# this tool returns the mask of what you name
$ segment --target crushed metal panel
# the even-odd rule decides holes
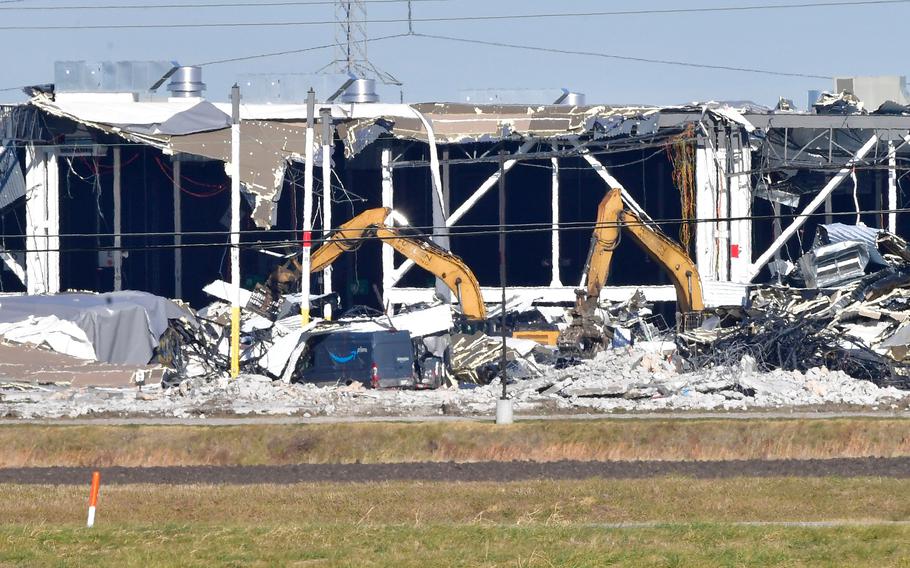
[[[25,180],[15,150],[15,146],[8,146],[0,145],[0,212],[19,199],[25,197],[26,189]]]
[[[177,113],[162,122],[143,127],[143,125],[118,125],[134,132],[140,133],[168,135],[182,135],[231,128],[231,117],[209,102],[203,101],[188,109]]]
[[[285,171],[289,161],[303,161],[305,152],[305,127],[273,121],[241,121],[242,148],[241,169],[241,182],[245,188],[255,199],[252,217],[258,227],[270,227],[273,223],[274,207],[280,197]],[[230,172],[230,129],[163,138],[168,150],[174,153],[185,153],[203,156],[225,162],[226,171]],[[317,139],[313,144],[321,144]]]
[[[210,103],[113,103],[101,105],[96,102],[71,102],[63,104],[53,101],[46,95],[40,95],[29,101],[35,106],[53,115],[76,121],[107,133],[118,135],[130,141],[153,146],[167,153],[186,153],[223,161],[230,173],[230,128],[220,127],[226,114]],[[258,227],[269,227],[273,224],[274,204],[279,198],[288,161],[302,161],[304,155],[305,127],[273,121],[245,121],[241,123],[243,154],[241,162],[241,184],[255,199],[252,217]],[[201,130],[185,134],[169,135],[165,131],[184,133],[193,130]]]
[[[604,137],[653,134],[658,130],[659,109],[655,107],[619,107],[597,106],[571,107],[560,105],[529,106],[525,105],[482,105],[439,103],[420,103],[410,107],[425,118],[432,126],[436,144],[491,142],[514,137],[554,138],[576,136],[589,132],[595,132]],[[354,155],[381,135],[387,133],[400,139],[430,141],[421,117],[389,114],[378,117],[370,117],[351,120],[338,125],[338,136],[344,141],[347,155]]]
[[[25,256],[25,252],[11,252],[7,251],[0,245],[0,260],[3,263],[0,269],[6,269],[12,272],[20,281],[24,286],[26,283]]]
[[[831,244],[848,241],[862,243],[867,249],[870,261],[883,266],[888,264],[878,251],[877,244],[879,236],[883,231],[863,225],[854,225],[839,223],[821,224],[817,230],[817,239],[820,243]]]
[[[870,261],[868,249],[864,243],[853,241],[843,241],[837,243],[821,246],[803,255],[799,261],[800,267],[807,286],[811,288],[825,288],[835,286],[863,277],[865,273],[865,269]]]

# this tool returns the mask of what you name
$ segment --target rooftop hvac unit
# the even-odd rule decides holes
[[[171,76],[167,89],[171,94],[171,98],[201,98],[207,86],[202,82],[202,68],[198,66],[183,66],[177,68]]]
[[[379,101],[379,96],[376,92],[375,80],[358,78],[351,81],[351,84],[347,87],[342,95],[342,102],[347,103],[374,103]]]
[[[56,93],[134,93],[140,95],[148,95],[151,87],[174,66],[172,62],[162,61],[59,61],[54,63],[54,84]]]
[[[858,97],[864,104],[865,108],[871,111],[877,109],[886,101],[892,101],[901,105],[907,105],[910,101],[910,94],[908,94],[905,77],[895,75],[891,76],[874,76],[840,77],[834,79],[835,92],[840,93],[846,91]]]

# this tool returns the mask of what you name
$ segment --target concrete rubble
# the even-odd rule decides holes
[[[596,358],[566,369],[544,368],[540,377],[512,381],[506,386],[518,412],[527,414],[566,413],[651,412],[669,410],[738,410],[804,407],[858,407],[905,410],[910,402],[910,392],[853,379],[844,373],[815,367],[804,373],[796,371],[761,372],[747,357],[740,366],[679,373],[672,355],[665,355],[660,345],[649,349],[629,348],[601,352]],[[360,384],[332,387],[274,381],[267,376],[246,374],[234,379],[188,379],[169,389],[156,384],[137,388],[69,387],[0,383],[0,417],[24,419],[140,416],[202,419],[223,416],[369,417],[374,416],[492,416],[501,387],[497,379],[487,385],[421,391],[403,390],[367,390]]]
[[[568,355],[525,338],[506,337],[506,387],[519,413],[576,412],[648,412],[669,410],[737,410],[812,407],[908,408],[910,393],[910,248],[897,236],[862,226],[823,225],[811,251],[780,274],[778,283],[754,288],[747,304],[707,311],[696,326],[672,332],[638,292],[625,302],[600,305],[599,312],[612,341],[591,360]],[[142,335],[158,339],[151,362],[132,374],[132,384],[109,386],[68,385],[50,379],[0,375],[0,417],[25,418],[152,416],[184,418],[249,415],[358,416],[492,415],[501,390],[502,324],[510,331],[563,330],[570,324],[571,309],[509,301],[504,319],[492,310],[485,328],[463,328],[453,307],[440,302],[413,306],[395,315],[359,310],[329,321],[317,319],[302,327],[297,294],[285,294],[267,301],[255,290],[244,294],[248,303],[241,320],[241,373],[238,379],[229,378],[229,312],[225,283],[217,281],[205,288],[215,301],[194,313],[149,296],[140,298],[148,306],[160,306],[153,327],[150,308],[144,308]],[[308,337],[340,331],[376,332],[386,330],[408,331],[413,345],[415,368],[430,360],[444,377],[437,390],[371,389],[366,377],[322,387],[296,381]],[[70,322],[82,322],[83,308],[64,321],[43,316],[11,317],[0,329],[10,341],[27,342],[88,360],[101,343]],[[314,301],[334,302],[332,298],[313,297]],[[80,300],[94,306],[96,297]]]
[[[871,381],[877,385],[910,388],[910,360],[906,342],[910,334],[910,266],[907,243],[895,235],[858,225],[821,225],[814,247],[800,261],[800,268],[792,267],[779,284],[755,288],[746,307],[723,310],[705,320],[701,326],[683,332],[677,337],[684,359],[695,368],[735,365],[746,356],[751,357],[761,372],[779,369],[806,372],[816,367],[842,371],[855,379]],[[835,261],[826,260],[834,251],[839,255]]]

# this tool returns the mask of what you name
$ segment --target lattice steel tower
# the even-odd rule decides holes
[[[394,76],[379,69],[369,61],[367,51],[366,4],[364,0],[337,0],[336,5],[335,16],[338,23],[335,38],[335,59],[323,69],[330,68],[334,71],[363,78],[374,78],[385,84],[402,85]]]

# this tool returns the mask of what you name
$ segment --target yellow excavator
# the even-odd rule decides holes
[[[683,248],[654,226],[647,224],[635,213],[624,206],[620,189],[612,188],[599,204],[596,225],[593,233],[586,266],[587,281],[585,289],[577,291],[576,305],[572,311],[572,324],[558,336],[557,344],[561,351],[589,356],[606,347],[611,338],[611,333],[606,329],[602,320],[596,313],[600,294],[608,278],[613,254],[620,242],[623,229],[653,259],[664,268],[674,285],[677,298],[677,312],[683,315],[704,310],[702,284],[696,267]]]
[[[486,319],[486,311],[482,298],[479,283],[470,268],[458,257],[435,244],[422,235],[407,234],[400,228],[385,224],[392,210],[388,208],[375,208],[364,211],[339,227],[326,242],[311,255],[311,273],[321,272],[344,253],[357,248],[364,238],[375,237],[445,282],[459,301],[463,315],[469,320],[482,321]],[[301,266],[295,257],[290,263],[294,266],[285,265],[275,270],[269,279],[269,287],[286,287],[299,281]]]

